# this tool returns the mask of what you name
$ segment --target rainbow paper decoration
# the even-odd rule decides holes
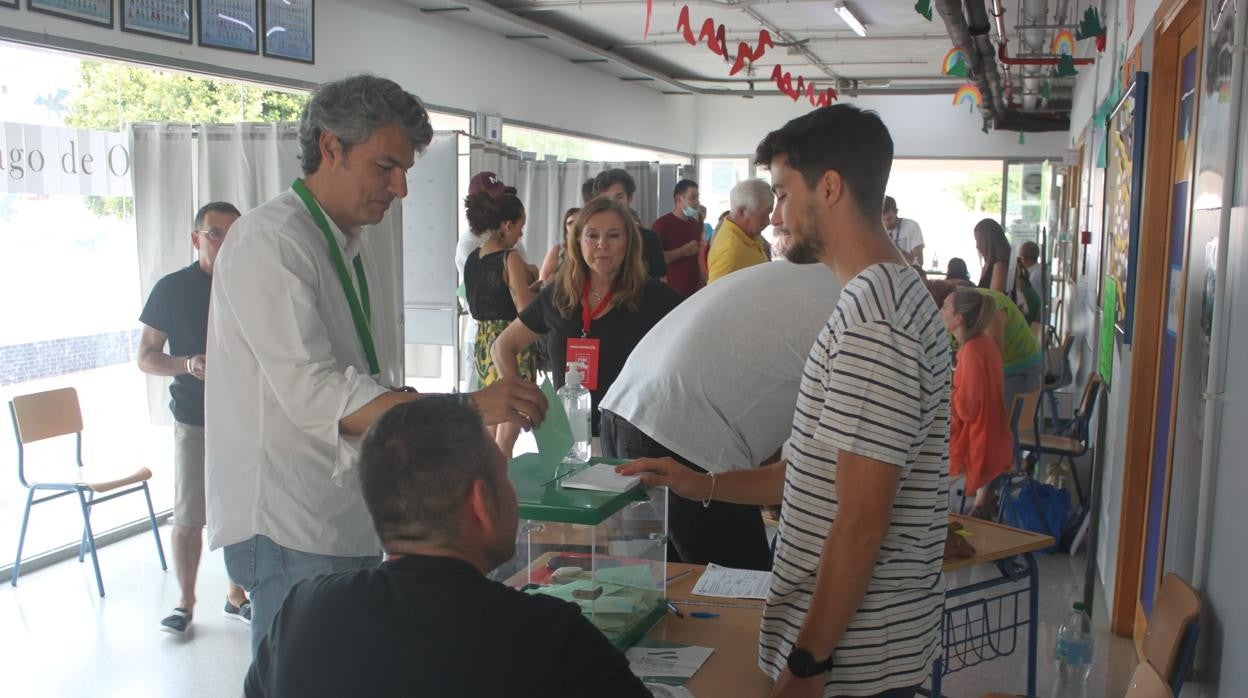
[[[1051,52],[1055,55],[1069,55],[1073,56],[1075,52],[1075,36],[1070,30],[1062,29],[1057,32],[1054,37],[1051,44]]]
[[[954,106],[968,105],[968,111],[973,111],[982,105],[982,95],[978,87],[972,84],[968,83],[958,88],[954,95],[953,102]]]
[[[965,50],[956,47],[949,50],[942,61],[941,68],[942,75],[954,75],[962,77],[968,77],[967,66],[969,66],[969,57]]]

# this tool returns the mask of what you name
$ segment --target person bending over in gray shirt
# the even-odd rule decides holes
[[[804,363],[814,341],[836,306],[841,285],[824,265],[774,262],[747,268],[697,292],[660,321],[640,342],[602,402],[602,443],[605,456],[621,458],[670,457],[699,472],[719,473],[756,467],[776,453],[789,435]],[[750,569],[770,569],[771,559],[759,507],[719,502],[707,505],[672,494],[669,500],[669,555],[685,563],[722,565]]]

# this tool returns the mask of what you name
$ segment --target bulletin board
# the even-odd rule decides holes
[[[1113,322],[1118,336],[1124,344],[1131,344],[1132,338],[1136,263],[1141,221],[1141,199],[1144,165],[1145,122],[1148,74],[1139,71],[1106,120],[1107,156],[1105,175],[1104,218],[1104,236],[1102,268],[1105,276],[1114,278],[1116,285],[1116,310],[1112,318],[1103,318],[1102,322]]]

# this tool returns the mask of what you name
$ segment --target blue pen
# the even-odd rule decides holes
[[[716,613],[708,612],[696,611],[698,612],[691,612],[689,615],[694,618],[718,618],[720,614]]]

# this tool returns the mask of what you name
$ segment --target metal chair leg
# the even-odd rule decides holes
[[[143,482],[142,487],[149,513],[149,519],[156,544],[159,559],[163,571],[167,571],[167,566],[162,543],[154,514],[154,510],[150,496],[150,492],[147,483]]]
[[[15,562],[13,568],[11,580],[11,586],[16,586],[20,572],[20,567],[24,542],[24,538],[27,528],[28,521],[34,493],[34,488],[28,489],[28,495],[21,523]]]
[[[78,557],[78,561],[82,564],[87,549],[88,541],[88,537],[87,528],[84,526],[82,538],[81,537]],[[93,502],[94,495],[94,491],[90,491],[88,494],[88,505]]]
[[[1068,455],[1064,457],[1069,465],[1077,496],[1080,504],[1085,501],[1082,487],[1080,484],[1073,456]]]
[[[105,594],[98,558],[96,545],[91,527],[89,518],[90,514],[90,505],[81,488],[78,492],[82,512],[92,560],[98,588],[100,596],[104,598]]]

